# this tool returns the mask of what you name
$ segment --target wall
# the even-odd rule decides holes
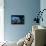
[[[0,0],[0,42],[4,41],[4,0]]]
[[[41,1],[40,6],[41,11],[44,9],[46,9],[46,0],[41,0],[40,3]],[[42,22],[41,20],[40,25],[46,26],[46,19],[45,21],[46,17],[46,11],[43,12],[43,17],[44,21]]]
[[[21,38],[25,36],[30,30],[31,32],[32,25],[36,23],[33,22],[34,17],[38,16],[34,13],[38,11],[39,11],[40,7],[40,0],[5,0],[4,3],[5,7],[4,5],[4,32],[5,38],[4,39],[8,41],[17,41]],[[25,17],[25,24],[23,25],[12,25],[11,22],[11,15],[24,15]]]

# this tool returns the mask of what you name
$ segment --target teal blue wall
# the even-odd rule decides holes
[[[40,10],[40,0],[5,0],[4,3],[5,1],[4,6],[5,6],[4,9],[4,23],[5,21],[4,26],[4,32],[5,38],[4,36],[5,40],[10,41],[17,41],[21,38],[25,36],[30,30],[31,32],[32,25],[36,23],[33,22],[34,17],[38,16],[35,14],[36,10],[37,12],[39,8]],[[25,24],[23,25],[12,25],[11,22],[11,15],[24,15],[25,17]]]

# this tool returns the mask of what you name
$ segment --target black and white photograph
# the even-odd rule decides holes
[[[24,15],[12,15],[11,18],[11,24],[24,24]]]

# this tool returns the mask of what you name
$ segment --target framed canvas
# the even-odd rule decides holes
[[[11,24],[24,24],[24,15],[11,15]]]

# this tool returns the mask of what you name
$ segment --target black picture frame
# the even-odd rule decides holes
[[[24,24],[24,17],[25,19],[24,15],[11,15],[11,24]]]

